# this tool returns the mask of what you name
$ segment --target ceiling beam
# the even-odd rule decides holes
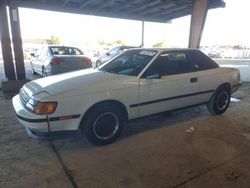
[[[80,9],[84,9],[88,4],[91,4],[89,3],[93,0],[85,0],[84,3],[83,2],[80,6]]]
[[[128,0],[127,3],[123,1],[124,2],[118,2],[117,0],[117,3],[121,3],[119,4],[121,5],[111,12],[116,12],[114,13],[121,11],[119,10],[124,10],[129,7],[133,6],[137,3],[141,2],[141,0]]]
[[[72,13],[90,15],[109,17],[114,17],[124,19],[129,19],[142,21],[159,22],[163,23],[170,20],[169,18],[173,19],[190,14],[192,6],[189,4],[194,0],[130,0],[113,0],[113,4],[108,4],[112,1],[104,0],[69,0],[56,0],[58,1],[52,0],[18,0],[17,2],[19,7],[31,8],[47,10],[55,11]],[[216,8],[226,6],[222,2],[222,0],[210,0],[209,8]],[[182,7],[187,10],[180,10],[175,7],[172,7],[173,3],[178,7]],[[0,3],[2,3],[9,0],[0,0]],[[171,4],[171,11],[167,8]],[[106,2],[107,3],[102,8],[102,4]],[[99,10],[97,11],[96,9],[99,5]],[[106,9],[112,6],[112,9]],[[100,2],[97,5],[96,2]],[[65,6],[61,5],[65,4]],[[77,5],[79,6],[72,6]]]
[[[166,22],[167,21],[169,21],[171,19],[175,18],[176,15],[182,15],[182,11],[186,16],[186,12],[190,12],[189,13],[191,12],[191,7],[189,10],[188,7],[183,7],[185,6],[179,7],[178,5],[178,8],[174,9],[176,10],[170,11],[169,12],[163,11],[163,12],[159,14],[152,15],[149,17],[156,18],[161,18],[159,17],[167,18]]]
[[[153,17],[155,17],[156,15],[156,17],[166,14],[167,11],[167,14],[172,14],[170,13],[176,12],[180,10],[185,9],[188,7],[184,5],[176,5],[172,7],[171,7],[161,11],[161,12],[154,15]]]
[[[138,6],[135,8],[127,12],[129,13],[133,13],[137,11],[142,10],[145,8],[149,6],[152,6],[161,2],[161,0],[155,0],[157,1],[153,1],[149,3],[143,3]]]
[[[141,11],[143,12],[138,13],[139,16],[140,14],[140,16],[156,12],[156,13],[159,12],[159,9],[162,9],[160,10],[164,9],[164,11],[168,9],[171,9],[177,5],[175,4],[171,4],[173,2],[170,2],[170,4],[165,4],[165,5],[160,4],[153,7],[147,10]]]
[[[69,0],[65,0],[63,4],[62,3],[62,7],[66,7],[64,6],[66,5],[71,1]]]
[[[106,0],[106,1],[96,8],[95,11],[98,11],[104,8],[113,3],[114,3],[114,0]]]

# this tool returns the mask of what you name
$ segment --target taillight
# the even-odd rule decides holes
[[[55,57],[57,58],[53,58],[50,63],[52,65],[59,65],[62,61],[63,63],[63,59],[59,58]]]

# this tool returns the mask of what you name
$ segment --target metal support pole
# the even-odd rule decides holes
[[[199,48],[203,30],[205,23],[207,13],[208,9],[208,0],[194,0],[193,3],[192,13],[191,18],[190,32],[189,41],[189,48]]]
[[[15,0],[9,0],[9,6],[10,22],[12,34],[13,50],[14,48],[15,61],[16,67],[17,79],[22,80],[26,79],[25,74],[24,60],[23,53],[22,42],[21,35],[19,18],[19,14],[18,10],[17,1]]]
[[[141,47],[144,47],[144,21],[142,21],[142,34]]]
[[[0,31],[1,39],[2,53],[4,66],[5,76],[7,79],[8,80],[15,80],[15,73],[13,60],[11,44],[9,29],[7,13],[7,9],[6,5],[7,5],[6,1],[1,1],[0,4]]]

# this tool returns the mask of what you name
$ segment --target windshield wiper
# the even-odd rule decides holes
[[[117,74],[118,73],[113,70],[101,69],[97,69],[100,71],[111,73],[113,73]]]

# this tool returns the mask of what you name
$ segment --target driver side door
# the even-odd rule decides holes
[[[200,103],[199,96],[199,80],[198,75],[196,71],[196,67],[191,64],[188,60],[188,56],[186,52],[172,51],[170,52],[165,52],[161,53],[158,57],[144,73],[139,82],[139,104],[138,102],[140,116],[144,116],[165,111],[181,108]]]

